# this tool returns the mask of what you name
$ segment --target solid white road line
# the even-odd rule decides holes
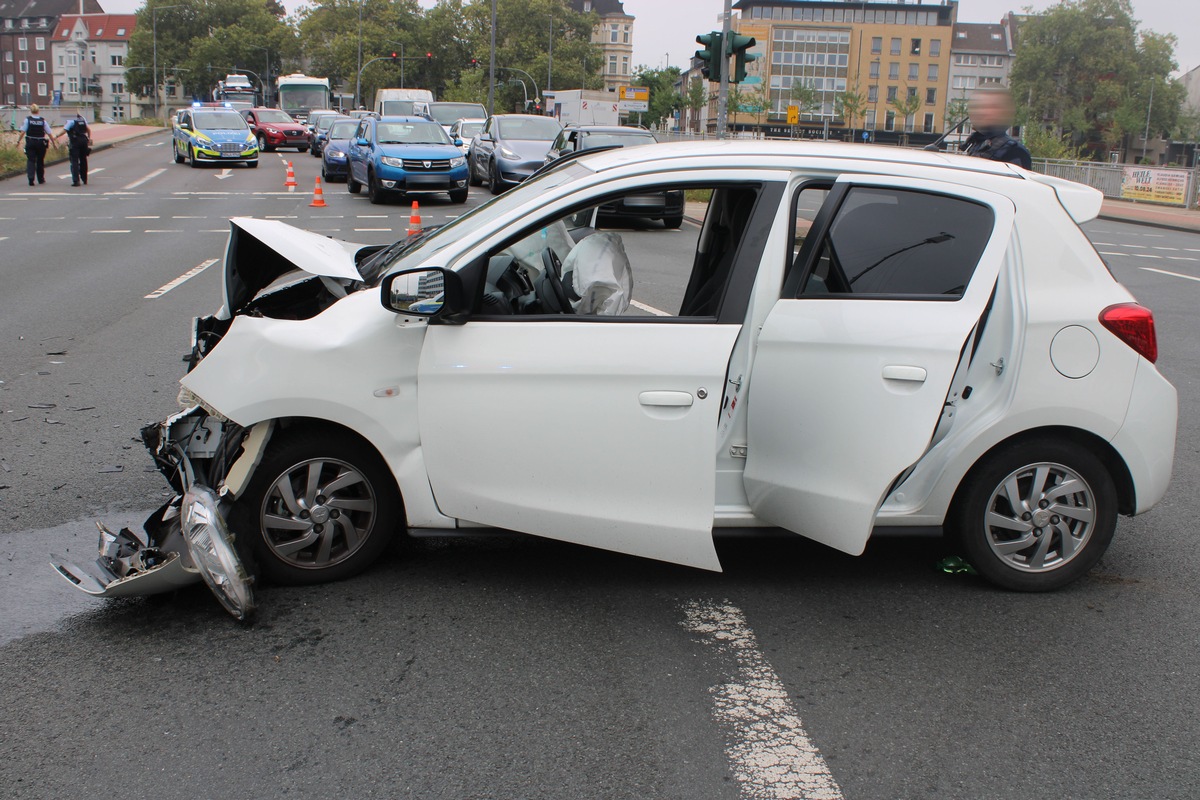
[[[630,304],[636,308],[657,316],[672,316],[670,313],[631,299]]]
[[[196,275],[197,275],[218,261],[214,258],[202,262],[198,265],[175,279],[152,292],[144,296],[144,299],[155,299],[164,295],[168,292],[177,287]]]
[[[1200,277],[1182,274],[1178,273],[1154,268],[1142,267],[1142,270],[1189,280],[1200,282]]]
[[[703,601],[686,604],[683,626],[735,663],[730,680],[710,689],[714,702],[714,717],[732,736],[725,748],[742,797],[751,800],[762,798],[786,798],[790,800],[843,800],[843,795],[818,749],[809,737],[782,681],[763,653],[741,610],[732,604]]]
[[[353,230],[356,232],[390,232],[394,229],[390,228],[354,228]]]
[[[130,190],[141,186],[156,177],[166,172],[166,168],[160,168],[153,171],[144,177],[127,185],[122,187],[122,191]]]

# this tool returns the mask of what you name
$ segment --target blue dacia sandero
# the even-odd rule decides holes
[[[420,117],[362,118],[355,136],[350,140],[348,184],[349,192],[357,194],[365,185],[372,204],[382,203],[390,196],[409,193],[448,192],[452,203],[464,203],[468,194],[468,176],[465,160],[459,148],[440,125]]]

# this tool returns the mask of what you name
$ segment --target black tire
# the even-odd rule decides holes
[[[478,176],[475,165],[474,154],[469,152],[467,157],[467,161],[469,176],[469,185],[477,187],[483,185],[483,179]]]
[[[466,188],[456,190],[449,191],[450,202],[458,204],[465,203],[468,198],[469,190]]]
[[[368,171],[367,179],[367,193],[370,204],[379,205],[384,203],[386,199],[384,191],[378,184],[377,180],[372,172]]]
[[[667,229],[678,229],[682,226],[683,218],[682,214],[676,216],[662,218],[664,225]]]
[[[978,573],[996,585],[1016,591],[1040,592],[1058,589],[1085,575],[1101,558],[1112,540],[1117,518],[1117,493],[1112,477],[1102,462],[1089,450],[1070,441],[1052,440],[1018,442],[998,449],[981,460],[965,478],[950,519],[950,532]],[[1005,487],[1011,483],[1017,489],[1016,507]],[[1055,489],[1069,485],[1071,490]]]
[[[274,148],[268,145],[266,139],[265,135],[260,132],[256,136],[260,152],[271,152]]]
[[[259,574],[276,583],[298,585],[344,580],[363,571],[377,560],[403,527],[403,506],[392,474],[378,453],[364,442],[347,434],[308,428],[285,432],[272,441],[253,476],[231,513],[232,527],[252,555]],[[308,478],[315,473],[318,489],[308,495]],[[285,478],[289,491],[281,491]]]
[[[309,149],[307,145],[303,145],[305,146],[301,146],[297,147],[297,152],[301,154],[302,154],[308,151]]]
[[[189,145],[189,164],[191,168],[197,169],[201,166],[197,159],[194,146]]]
[[[178,150],[178,146],[177,142],[173,140],[172,147],[173,161],[177,164],[183,164],[186,160],[183,155],[180,154]]]
[[[501,175],[495,160],[492,160],[489,165],[489,189],[493,195],[498,195],[504,192],[507,187]]]
[[[321,170],[321,177],[323,182],[328,183],[332,182],[330,179],[323,162]]]
[[[257,159],[246,162],[248,168],[252,169],[257,168],[259,163]]]
[[[347,187],[350,194],[359,194],[363,186],[354,179],[352,173],[348,171],[347,176]]]

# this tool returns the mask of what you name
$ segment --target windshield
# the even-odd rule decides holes
[[[410,116],[414,115],[414,101],[408,100],[392,100],[390,101],[382,101],[380,110],[383,115],[388,116]]]
[[[355,120],[339,121],[333,123],[330,129],[328,137],[331,140],[339,140],[352,138],[360,123]]]
[[[324,86],[311,85],[285,85],[279,87],[279,103],[283,109],[302,109],[307,110],[315,108],[324,108],[328,106],[326,101],[327,91]]]
[[[651,133],[626,133],[606,132],[604,133],[589,133],[584,140],[584,149],[614,146],[632,146],[658,143]]]
[[[198,112],[193,113],[195,128],[206,130],[238,130],[247,128],[245,121],[238,113],[231,111]]]
[[[293,124],[296,122],[287,114],[280,110],[264,110],[257,113],[259,122],[279,124]]]
[[[377,285],[384,274],[398,268],[416,267],[431,262],[446,247],[486,229],[511,210],[559,186],[593,173],[589,169],[577,163],[572,164],[530,179],[503,194],[436,229],[414,242],[401,240],[383,252],[383,256],[372,262],[363,262],[358,268],[368,285]]]
[[[257,97],[257,93],[252,90],[224,90],[220,99],[237,102],[247,102],[254,103]]]
[[[322,131],[330,129],[335,121],[338,119],[338,115],[324,115],[319,118],[316,124],[316,129]]]
[[[379,122],[376,127],[376,139],[379,144],[450,144],[450,140],[443,129],[439,125],[429,122],[398,123],[393,122]]]
[[[498,128],[501,138],[521,140],[551,141],[555,139],[561,131],[561,127],[557,121],[548,117],[513,117],[497,119]]]
[[[460,138],[465,139],[472,138],[480,133],[484,124],[483,122],[470,122],[468,123],[463,123],[460,129]]]
[[[486,117],[486,112],[482,105],[471,103],[443,103],[430,104],[429,109],[430,115],[439,123],[443,125],[450,125],[459,119],[471,117]]]

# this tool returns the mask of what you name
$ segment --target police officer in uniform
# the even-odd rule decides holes
[[[70,120],[65,124],[63,133],[68,139],[70,167],[73,188],[88,183],[88,163],[87,159],[90,152],[92,141],[89,127],[87,121],[82,115],[77,113],[75,117]]]
[[[1004,89],[983,89],[972,93],[969,103],[969,114],[974,130],[960,147],[969,155],[1016,164],[1026,169],[1032,169],[1031,154],[1020,142],[1008,133],[1015,115],[1015,107],[1011,95]]]
[[[30,186],[34,186],[35,176],[38,184],[45,184],[44,167],[44,160],[50,141],[53,137],[50,124],[39,113],[39,108],[38,104],[31,104],[30,109],[30,115],[26,117],[22,124],[16,145],[20,146],[23,137],[25,141],[25,152],[27,160],[27,176]]]

